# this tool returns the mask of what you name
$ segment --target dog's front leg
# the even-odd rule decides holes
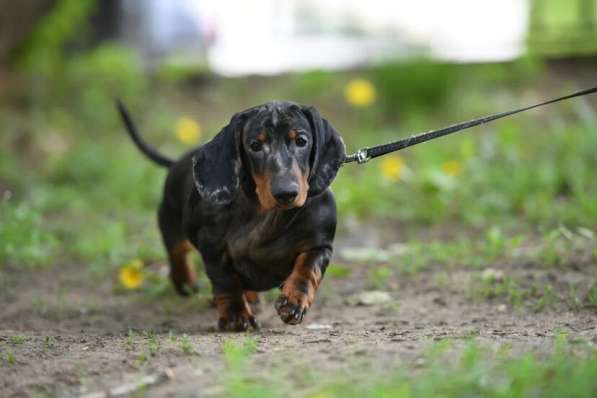
[[[312,305],[315,295],[330,259],[331,255],[331,249],[321,249],[304,252],[297,256],[293,269],[290,275],[284,282],[281,288],[281,293],[275,304],[276,309],[280,317],[285,323],[292,324],[296,324],[301,323],[308,310]]]
[[[214,301],[215,306],[218,312],[218,328],[222,331],[245,331],[250,327],[257,330],[259,326],[248,298],[252,298],[245,293],[240,279],[230,265],[206,262],[206,267],[207,274],[212,284]]]
[[[247,300],[241,289],[240,291],[218,292],[214,292],[214,302],[219,315],[218,324],[219,331],[245,331],[250,327],[255,330],[260,329],[250,304]]]

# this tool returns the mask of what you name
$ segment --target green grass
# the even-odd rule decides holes
[[[334,263],[330,264],[326,270],[326,274],[325,274],[327,278],[340,278],[338,279],[346,278],[351,275],[352,270],[351,268],[345,265],[338,264]]]
[[[523,233],[508,233],[495,226],[485,231],[476,233],[472,231],[465,232],[455,231],[459,235],[453,235],[439,239],[428,239],[414,238],[396,245],[391,245],[385,249],[355,247],[342,249],[338,255],[345,260],[358,263],[377,264],[378,266],[371,269],[371,280],[382,282],[388,278],[391,272],[385,268],[392,268],[400,275],[411,275],[430,269],[456,269],[460,268],[481,269],[497,264],[502,268],[504,263],[511,264],[530,264],[544,268],[568,267],[571,259],[581,258],[583,262],[590,263],[597,260],[594,249],[596,244],[593,233],[586,229],[571,230],[561,226],[556,228],[547,230],[541,234],[532,231]],[[343,269],[334,272],[342,273]]]
[[[173,157],[189,149],[174,139],[175,123],[180,116],[193,115],[204,128],[204,142],[228,120],[231,113],[262,99],[287,98],[316,104],[342,134],[350,150],[395,139],[415,131],[426,130],[495,111],[512,108],[537,98],[570,91],[570,87],[555,85],[547,92],[534,91],[536,79],[549,77],[539,61],[525,60],[509,64],[468,66],[436,64],[423,60],[389,64],[366,70],[342,73],[317,71],[269,79],[211,79],[210,108],[203,109],[203,93],[198,100],[169,79],[150,85],[151,75],[140,73],[138,60],[114,46],[107,46],[60,61],[65,72],[53,77],[42,72],[35,88],[25,86],[25,109],[10,104],[0,112],[0,124],[7,126],[0,139],[0,185],[6,193],[1,205],[0,242],[0,267],[32,267],[56,264],[80,264],[91,269],[97,278],[138,257],[148,263],[165,260],[155,218],[166,172],[144,159],[125,135],[113,106],[114,92],[120,92],[130,104],[145,138]],[[543,242],[531,260],[555,266],[565,265],[593,239],[597,222],[597,188],[592,171],[597,168],[597,115],[579,100],[551,107],[549,112],[526,114],[404,151],[399,176],[384,175],[384,158],[373,160],[367,166],[346,165],[332,186],[336,196],[341,230],[353,219],[360,223],[386,222],[417,229],[440,225],[480,233],[437,239],[409,239],[405,253],[390,256],[383,267],[370,272],[370,284],[381,288],[393,275],[417,272],[435,265],[477,267],[510,258],[510,254],[540,234]],[[377,87],[377,102],[370,108],[354,108],[343,101],[345,83],[357,76],[371,80]],[[149,275],[144,292],[159,297],[170,288],[165,279]],[[329,267],[330,277],[347,277],[350,269]],[[72,90],[83,85],[87,90]]]
[[[517,281],[510,277],[506,277],[500,280],[479,280],[472,288],[471,294],[486,300],[503,299],[514,308],[519,307],[525,299],[529,298],[530,294],[526,289],[523,289]]]
[[[262,364],[258,367],[252,366],[256,343],[249,339],[245,343],[225,342],[224,352],[228,367],[224,381],[225,392],[221,396],[270,397],[294,396],[323,397],[461,397],[472,396],[495,397],[593,397],[597,389],[597,351],[587,343],[579,342],[585,348],[579,352],[566,339],[565,335],[559,335],[554,342],[553,351],[548,354],[514,354],[505,345],[496,351],[489,350],[473,340],[462,345],[450,340],[445,340],[430,346],[415,367],[396,364],[377,365],[375,373],[371,371],[372,364],[350,365],[343,372],[328,372],[310,364],[295,364],[289,367],[280,367],[273,363]]]
[[[51,264],[54,260],[54,256],[58,247],[58,239],[42,221],[42,215],[37,206],[27,203],[18,203],[13,199],[6,199],[0,202],[0,213],[2,213],[2,221],[0,225],[0,264],[21,264],[35,266]]]
[[[502,122],[486,127],[483,132],[473,131],[410,149],[401,154],[405,164],[399,180],[388,178],[383,173],[384,158],[373,160],[365,166],[348,165],[342,169],[334,187],[340,211],[362,217],[389,217],[417,223],[434,223],[454,221],[471,225],[488,227],[490,223],[499,222],[517,217],[535,225],[556,225],[560,223],[588,227],[597,224],[597,185],[593,181],[590,170],[597,166],[594,154],[597,149],[597,124],[573,124],[565,129],[554,122],[540,128],[531,124],[529,115],[518,120]],[[459,162],[462,172],[455,176],[446,175],[442,167],[448,162]],[[382,142],[386,139],[372,138],[368,144]]]

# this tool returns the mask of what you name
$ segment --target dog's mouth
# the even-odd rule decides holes
[[[275,209],[285,211],[300,207],[305,203],[298,204],[294,201],[291,203],[282,203],[276,202],[276,204]]]

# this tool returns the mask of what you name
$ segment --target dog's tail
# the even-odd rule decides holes
[[[149,158],[161,166],[167,167],[169,168],[174,162],[161,154],[156,150],[143,141],[129,115],[123,103],[117,98],[117,107],[123,122],[125,125],[128,133],[138,148]]]

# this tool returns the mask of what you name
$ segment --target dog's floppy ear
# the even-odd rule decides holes
[[[311,169],[309,179],[309,195],[314,196],[324,191],[331,183],[335,177],[345,158],[345,146],[341,137],[329,122],[320,116],[319,112],[313,107],[303,107],[302,110],[309,121],[313,134],[313,142],[311,158]]]
[[[244,124],[246,117],[245,113],[239,113],[232,117],[230,123],[226,126],[210,141],[199,148],[192,158],[192,169],[195,186],[201,198],[215,205],[224,205],[230,203],[236,194],[239,187],[241,163],[240,148],[241,130]]]

